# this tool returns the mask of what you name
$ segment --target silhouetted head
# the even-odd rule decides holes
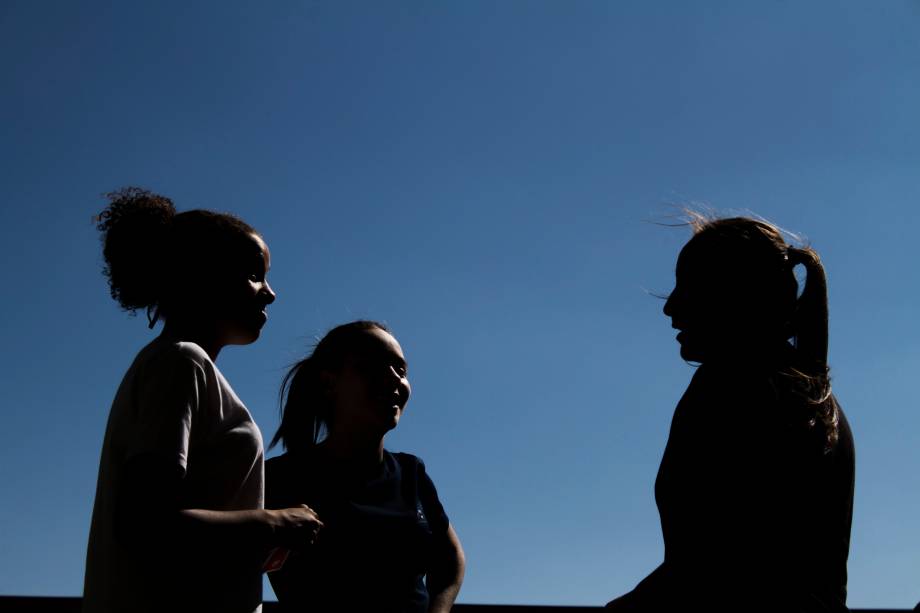
[[[318,443],[321,428],[325,425],[330,436],[351,436],[365,438],[382,437],[397,425],[407,403],[411,390],[407,375],[407,364],[401,348],[386,326],[378,322],[361,320],[341,325],[331,330],[317,343],[312,354],[294,365],[286,375],[282,385],[281,396],[283,403],[281,424],[271,443],[272,447],[280,440],[286,449],[305,449]]]
[[[222,344],[247,344],[257,339],[266,320],[265,307],[274,301],[275,295],[266,279],[270,263],[269,250],[263,239],[252,227],[233,215],[203,210],[193,210],[177,213],[170,199],[138,188],[130,187],[108,194],[109,204],[97,217],[98,228],[102,235],[105,266],[103,271],[108,279],[112,296],[125,309],[133,313],[146,308],[151,327],[160,316],[169,324],[199,330],[204,328]]]
[[[764,221],[743,217],[712,219],[692,214],[693,236],[680,253],[676,269],[676,284],[664,307],[664,314],[671,318],[684,359],[700,363],[721,362],[740,367],[755,361],[770,362],[776,369],[776,391],[803,409],[802,414],[810,427],[821,425],[816,431],[828,449],[836,442],[839,413],[832,395],[827,364],[828,330],[827,288],[825,272],[817,253],[809,247],[797,247],[787,244],[779,228]],[[794,271],[796,265],[802,265],[807,273],[801,295]]]
[[[722,219],[694,219],[695,234],[681,252],[676,266],[676,284],[664,307],[664,313],[671,318],[673,327],[679,330],[678,339],[684,359],[699,362],[714,360],[742,360],[771,353],[800,333],[802,324],[820,326],[821,322],[801,321],[798,299],[798,284],[793,270],[796,264],[806,264],[806,268],[821,267],[816,255],[811,249],[799,249],[787,244],[779,230],[771,224],[751,218],[737,217]]]

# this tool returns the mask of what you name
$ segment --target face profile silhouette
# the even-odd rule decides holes
[[[344,357],[340,368],[323,372],[331,407],[330,430],[339,432],[350,431],[352,436],[363,438],[383,435],[396,427],[408,401],[411,392],[406,361],[399,343],[388,331],[375,327],[358,332],[353,349]]]
[[[217,281],[203,298],[204,306],[215,318],[219,336],[223,338],[226,344],[245,345],[257,340],[268,317],[265,307],[274,302],[276,295],[266,279],[270,268],[270,250],[259,234],[252,233],[240,239],[240,245],[225,262]]]
[[[699,231],[680,252],[676,268],[676,284],[663,307],[664,314],[672,319],[672,327],[679,331],[677,339],[681,346],[681,355],[685,360],[702,363],[707,361],[746,359],[773,352],[793,335],[792,322],[795,312],[798,285],[788,253],[788,247],[774,228],[755,220],[734,218],[717,221],[717,225]]]

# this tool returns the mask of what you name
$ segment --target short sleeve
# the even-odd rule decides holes
[[[443,507],[439,499],[435,485],[427,473],[424,463],[421,459],[418,459],[417,474],[418,492],[419,500],[426,515],[433,535],[437,536],[446,535],[449,524],[449,520]]]
[[[187,468],[189,448],[194,419],[201,403],[206,401],[207,377],[201,366],[189,357],[178,352],[168,352],[147,363],[135,389],[134,407],[135,411],[132,421],[132,435],[126,449],[126,459],[139,455],[152,454],[177,464],[183,471]]]

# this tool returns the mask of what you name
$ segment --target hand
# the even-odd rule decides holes
[[[282,509],[265,509],[266,522],[272,530],[274,544],[294,551],[302,550],[314,543],[323,524],[313,510],[304,503],[298,506]]]

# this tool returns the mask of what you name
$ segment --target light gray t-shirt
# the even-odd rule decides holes
[[[122,472],[129,459],[144,454],[154,454],[173,463],[184,473],[180,507],[228,511],[260,509],[264,506],[264,460],[262,436],[248,411],[204,350],[199,345],[159,337],[142,349],[124,377],[113,402],[104,439],[86,561],[83,610],[89,612],[130,612],[163,611],[163,601],[174,603],[168,610],[182,610],[189,603],[209,603],[208,610],[249,613],[261,610],[261,560],[221,556],[181,547],[168,555],[169,571],[162,574],[148,562],[154,556],[119,541],[115,536],[114,505]],[[167,585],[162,585],[164,575],[180,579]]]

